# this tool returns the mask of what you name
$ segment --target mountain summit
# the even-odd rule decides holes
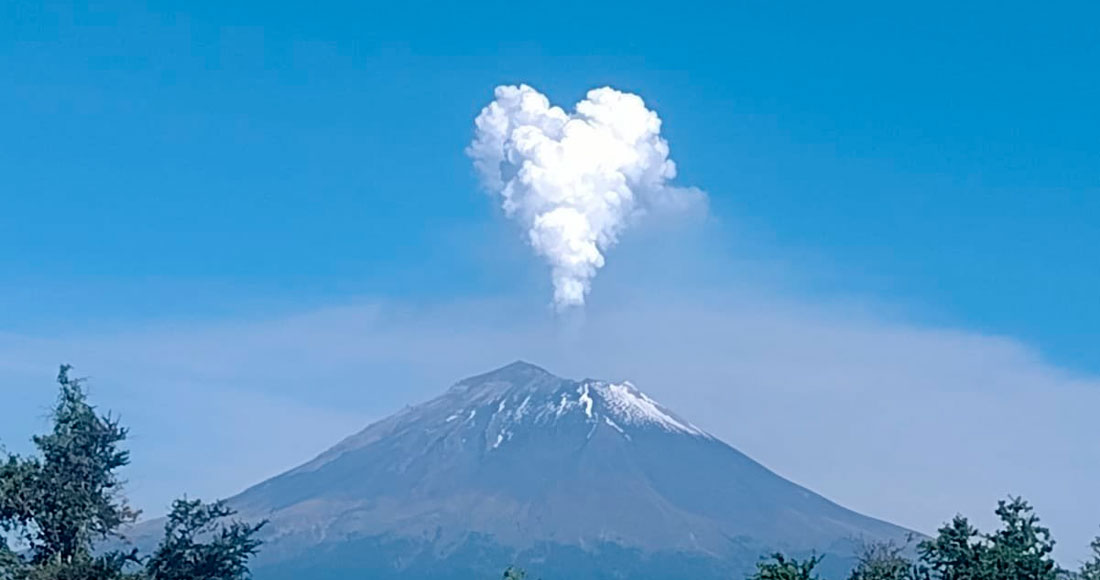
[[[304,465],[251,488],[230,501],[247,518],[269,518],[267,543],[256,568],[256,580],[375,578],[487,578],[512,562],[526,565],[547,578],[730,578],[750,570],[759,557],[777,548],[792,553],[824,552],[835,569],[846,567],[855,545],[862,540],[898,539],[908,535],[905,529],[852,512],[784,479],[651,399],[629,382],[562,379],[530,363],[520,362],[458,382],[437,398],[370,425]]]

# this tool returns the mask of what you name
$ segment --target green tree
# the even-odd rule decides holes
[[[886,542],[873,542],[865,544],[858,557],[857,563],[850,575],[848,580],[925,580],[928,572],[908,558],[905,553],[910,544],[899,545],[891,541]]]
[[[1100,535],[1094,539],[1090,545],[1093,553],[1092,558],[1084,563],[1078,575],[1081,580],[1100,580]]]
[[[515,566],[510,566],[504,571],[503,575],[502,580],[525,580],[527,576],[526,571],[522,569]]]
[[[812,555],[807,559],[801,561],[788,557],[781,553],[774,553],[770,558],[756,563],[757,569],[755,573],[748,578],[752,580],[820,580],[814,570],[821,561],[823,556]]]
[[[6,539],[0,536],[0,580],[13,580],[21,565],[18,555],[8,545]]]
[[[983,534],[971,525],[964,516],[956,516],[951,523],[939,529],[936,537],[922,542],[918,548],[922,560],[936,577],[942,580],[1056,580],[1061,572],[1051,556],[1054,544],[1048,529],[1039,524],[1039,519],[1030,505],[1020,497],[999,501],[996,513],[1001,521],[1001,528],[991,534]]]
[[[990,558],[987,545],[983,541],[978,530],[972,526],[965,517],[958,515],[951,522],[941,527],[934,538],[921,542],[918,547],[921,559],[935,576],[941,580],[985,580],[988,576]]]
[[[266,522],[251,525],[236,521],[224,522],[235,513],[221,502],[206,505],[197,500],[180,499],[176,501],[166,523],[164,539],[147,563],[147,570],[151,580],[240,580],[248,577],[247,562],[256,552],[261,543],[254,537]]]
[[[1027,580],[1056,580],[1061,572],[1052,556],[1055,543],[1048,528],[1041,526],[1039,518],[1029,504],[1020,497],[1000,501],[996,512],[1002,523],[1001,528],[989,536],[994,577]]]
[[[16,537],[26,546],[25,555],[6,557],[5,573],[15,578],[122,578],[125,565],[136,560],[132,553],[113,552],[93,553],[94,544],[111,536],[124,524],[135,521],[137,514],[120,495],[121,483],[115,472],[129,462],[128,453],[118,447],[127,434],[115,418],[98,415],[88,402],[81,381],[69,377],[70,366],[63,365],[58,376],[60,391],[53,415],[53,428],[50,433],[32,438],[41,457],[22,458],[11,454],[0,469],[0,528]]]
[[[135,551],[107,550],[100,545],[115,537],[123,526],[136,520],[138,513],[127,505],[117,471],[129,463],[129,454],[120,447],[128,432],[113,417],[98,414],[88,402],[82,382],[69,376],[70,367],[63,364],[57,378],[61,390],[52,417],[52,432],[32,438],[40,457],[21,457],[7,453],[0,466],[0,580],[211,580],[236,580],[247,576],[246,563],[260,545],[254,536],[263,524],[250,526],[236,522],[224,524],[220,521],[233,513],[221,504],[204,505],[199,502],[176,502],[163,541],[153,558],[141,559]],[[17,541],[18,551],[7,544],[10,539]],[[196,541],[196,534],[205,534],[203,543]]]

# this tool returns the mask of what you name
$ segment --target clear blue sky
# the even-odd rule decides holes
[[[939,322],[1021,337],[1061,364],[1100,371],[1100,96],[1098,10],[1093,3],[929,2],[906,7],[876,3],[539,3],[16,2],[5,2],[0,18],[0,325],[13,331],[69,324],[107,324],[133,317],[200,317],[360,295],[425,296],[510,292],[516,283],[505,268],[454,250],[454,241],[497,220],[463,153],[474,116],[500,82],[528,82],[566,105],[591,87],[606,84],[639,93],[661,114],[684,183],[700,186],[711,195],[713,213],[752,231],[759,248],[825,271],[806,284],[805,293],[856,292],[904,302]]]
[[[222,497],[304,460],[363,423],[438,392],[451,381],[521,356],[570,376],[629,378],[784,475],[853,507],[927,532],[957,511],[983,515],[1007,491],[1035,497],[1071,558],[1083,555],[1100,519],[1095,411],[1100,400],[1100,45],[1095,2],[842,3],[714,2],[156,2],[9,2],[0,5],[0,397],[0,442],[23,452],[27,435],[43,427],[54,365],[66,359],[95,378],[97,400],[132,424],[135,464],[128,476],[135,503],[156,513],[181,493]],[[530,83],[566,108],[603,84],[639,94],[661,115],[682,184],[707,191],[711,220],[699,235],[631,230],[595,282],[585,334],[570,343],[550,313],[548,276],[489,197],[479,190],[465,149],[477,114],[500,83]],[[711,302],[675,288],[698,285]],[[1003,461],[1025,452],[1032,462]]]

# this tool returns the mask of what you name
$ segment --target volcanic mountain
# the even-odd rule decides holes
[[[546,579],[675,578],[742,578],[760,557],[778,549],[794,554],[825,553],[825,571],[839,573],[850,565],[854,548],[863,541],[904,539],[907,530],[851,511],[782,478],[654,401],[629,383],[561,379],[534,365],[520,362],[457,383],[439,397],[372,424],[304,465],[252,487],[229,501],[245,519],[268,518],[266,543],[254,569],[256,580],[315,579],[497,578],[504,567],[515,562]]]

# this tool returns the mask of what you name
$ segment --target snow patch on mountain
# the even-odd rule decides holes
[[[578,393],[580,394],[579,401],[584,407],[585,415],[589,418],[593,418],[592,406],[593,408],[593,401],[589,394],[589,384],[585,384],[578,388]]]
[[[609,406],[612,414],[628,425],[643,425],[650,424],[659,426],[667,431],[681,432],[693,435],[706,436],[704,432],[693,425],[676,418],[670,413],[661,408],[656,402],[637,389],[629,381],[620,384],[608,383],[596,383],[595,387]]]
[[[668,411],[629,382],[615,383],[592,380],[579,381],[565,381],[555,389],[537,390],[518,389],[495,393],[495,397],[479,403],[492,414],[488,424],[471,422],[477,410],[468,410],[469,418],[465,424],[467,429],[484,429],[487,446],[490,450],[498,449],[512,439],[514,434],[526,428],[552,426],[561,422],[578,420],[591,425],[587,437],[592,436],[602,423],[627,440],[632,441],[630,430],[657,429],[667,432],[710,438],[709,434]]]

